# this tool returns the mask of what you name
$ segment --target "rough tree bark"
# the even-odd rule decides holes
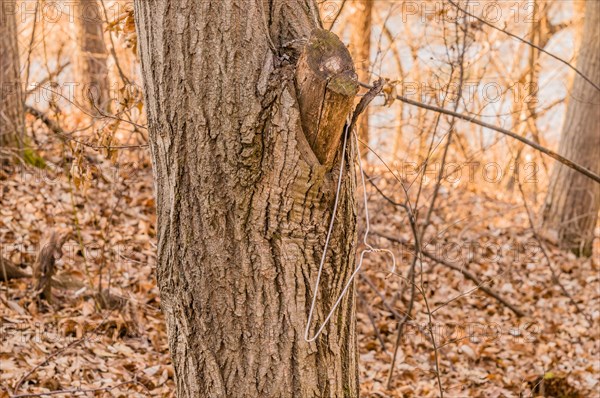
[[[354,270],[355,240],[354,167],[355,149],[349,144],[345,159],[341,159],[344,125],[358,88],[350,54],[335,35],[322,30],[316,6],[312,0],[273,0],[269,1],[227,0],[209,2],[135,0],[135,14],[146,99],[157,201],[158,223],[157,277],[168,330],[169,344],[175,371],[178,397],[358,397],[358,381],[353,288],[349,291],[317,342],[305,343],[304,335],[314,284],[333,207],[340,162],[346,162],[335,225],[321,283],[311,335],[324,319]]]
[[[4,147],[17,148],[21,147],[25,124],[24,119],[22,85],[20,79],[20,67],[17,37],[16,19],[15,17],[16,11],[15,4],[3,3],[0,7],[0,148]]]
[[[371,40],[372,18],[372,12],[374,0],[356,0],[352,2],[354,11],[350,18],[351,32],[351,44],[350,48],[352,56],[355,61],[355,65],[359,81],[369,83],[370,79],[370,60]],[[367,108],[364,113],[360,116],[358,125],[359,137],[365,143],[369,144],[369,112]],[[361,146],[361,154],[364,159],[368,153],[368,148],[365,146]]]
[[[75,63],[76,73],[80,79],[78,92],[84,103],[92,107],[96,106],[102,110],[107,110],[109,103],[109,86],[107,62],[108,54],[104,40],[103,25],[103,15],[99,3],[95,0],[79,0],[75,8],[77,15],[75,22],[77,40],[78,56]]]
[[[585,257],[591,255],[594,230],[600,208],[600,185],[583,175],[557,162],[554,167],[543,213],[544,228],[557,231],[561,246]],[[567,112],[559,146],[559,153],[571,159],[577,159],[580,164],[596,173],[600,172],[600,92],[576,74],[570,94]],[[597,28],[600,24],[600,2],[592,0],[586,2],[583,40],[577,60],[577,68],[594,82],[600,81],[600,33]]]

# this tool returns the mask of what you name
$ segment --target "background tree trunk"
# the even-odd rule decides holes
[[[9,4],[3,4],[0,10],[0,147],[20,148],[22,145],[22,141],[25,125],[24,119],[22,85],[20,79],[20,67],[15,14],[15,8],[10,7]]]
[[[591,256],[594,229],[600,208],[600,185],[588,178],[559,163],[555,163],[543,215],[545,228],[557,231],[562,246],[582,255]],[[567,113],[559,146],[559,153],[568,158],[577,160],[580,164],[596,173],[600,172],[600,92],[590,85],[580,76],[576,74],[570,95]],[[576,67],[593,81],[600,81],[600,27],[600,2],[592,0],[586,2],[586,6],[583,39]]]
[[[321,25],[314,2],[298,0],[190,2],[182,1],[136,0],[135,11],[156,186],[158,221],[158,254],[157,277],[166,320],[179,397],[358,397],[358,381],[353,288],[349,291],[321,336],[311,344],[303,339],[316,276],[333,207],[340,161],[347,162],[343,177],[338,212],[321,283],[311,335],[321,323],[346,284],[355,266],[354,148],[349,145],[346,159],[341,159],[343,125],[358,87],[349,53],[335,35],[318,29]],[[328,83],[323,85],[317,76],[323,72]],[[315,129],[310,116],[319,119]],[[323,51],[313,58],[310,51]]]
[[[79,92],[84,103],[91,106],[95,104],[100,110],[106,110],[109,105],[109,89],[107,61],[107,51],[104,40],[103,23],[103,14],[99,4],[96,0],[79,0],[75,8],[77,15],[75,26],[79,54],[75,63],[76,73],[80,79]]]
[[[355,65],[359,81],[369,83],[370,81],[370,59],[371,41],[372,19],[372,12],[374,0],[354,0],[352,3],[354,11],[350,18],[351,32],[351,43],[350,48],[352,56],[355,61]],[[360,117],[358,122],[359,136],[362,141],[367,144],[369,143],[369,112],[368,107]],[[361,154],[364,160],[369,151],[365,146],[361,146]]]

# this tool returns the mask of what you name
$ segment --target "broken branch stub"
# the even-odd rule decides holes
[[[48,303],[52,303],[52,280],[56,270],[56,261],[62,257],[62,247],[65,243],[71,230],[58,231],[52,231],[45,236],[41,243],[41,248],[36,259],[34,266],[33,275],[36,280],[36,295],[40,298],[45,299]]]
[[[359,88],[353,62],[349,51],[336,35],[328,31],[315,28],[310,39],[304,47],[297,64],[295,76],[295,81],[303,131],[314,153],[323,165],[331,166],[338,148],[346,119],[352,108],[355,96]]]

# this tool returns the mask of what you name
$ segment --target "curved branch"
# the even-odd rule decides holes
[[[511,131],[482,121],[466,115],[439,107],[415,101],[400,95],[396,95],[395,98],[401,101],[411,105],[440,113],[452,116],[457,118],[495,131],[511,137],[549,156],[553,158],[566,166],[579,172],[597,182],[600,183],[600,176],[592,171],[562,156],[557,153]],[[372,88],[371,85],[359,82],[359,85],[366,88]]]

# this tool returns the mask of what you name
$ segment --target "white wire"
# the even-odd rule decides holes
[[[305,341],[310,342],[315,341],[322,331],[332,314],[340,300],[338,300],[324,322],[313,337],[309,339],[309,331],[315,307],[323,267],[325,262],[326,254],[333,228],[338,205],[342,179],[345,161],[345,157],[347,142],[349,123],[347,123],[345,128],[344,135],[343,148],[337,185],[337,188],[332,216],[329,227],[323,252],[321,258],[317,278],[315,283],[314,292],[308,318],[304,337]]]
[[[388,249],[373,248],[367,241],[370,228],[370,223],[368,209],[368,204],[364,174],[362,166],[362,161],[358,147],[358,135],[354,132],[356,147],[358,152],[359,166],[363,190],[363,194],[366,226],[365,233],[363,237],[363,241],[366,247],[361,252],[358,264],[327,316],[313,337],[309,338],[310,327],[316,303],[321,276],[336,216],[345,161],[345,157],[348,134],[349,123],[347,123],[344,134],[343,148],[334,206],[325,244],[321,258],[310,309],[304,336],[305,342],[313,342],[318,338],[333,315],[349,288],[356,275],[362,266],[365,253],[378,252],[385,252],[390,254],[393,262],[391,273],[395,272],[396,266],[396,260],[394,254]]]
[[[367,241],[368,236],[370,231],[370,220],[368,206],[368,201],[366,189],[365,176],[364,171],[362,165],[362,161],[361,157],[360,150],[358,150],[359,167],[360,171],[362,185],[363,191],[363,196],[365,216],[365,222],[366,226],[365,231],[363,238],[363,241],[367,249],[363,250],[363,252],[382,252],[390,254],[392,261],[392,268],[389,272],[389,274],[395,273],[396,269],[396,261],[395,256],[391,250],[378,248],[373,248]],[[354,132],[356,147],[357,149],[359,147],[358,134]],[[362,260],[362,253],[361,258]]]

